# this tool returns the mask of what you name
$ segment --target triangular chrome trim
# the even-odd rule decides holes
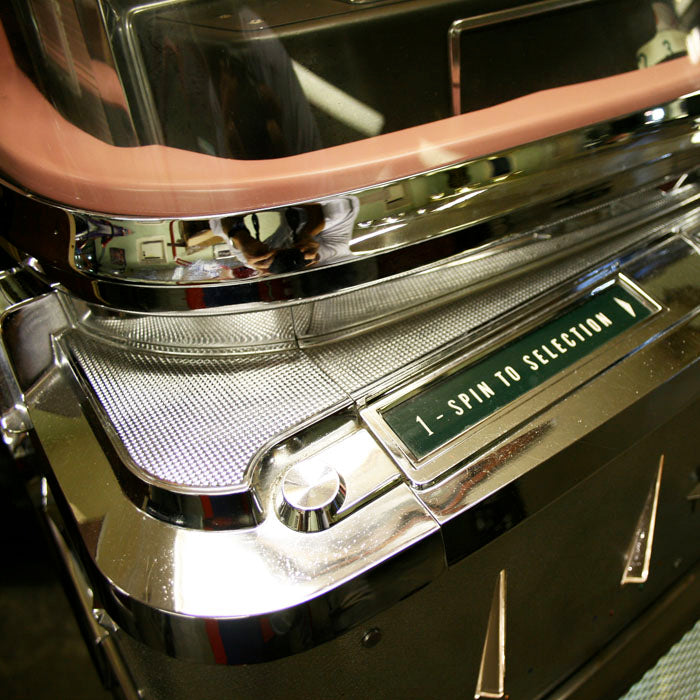
[[[648,579],[657,511],[664,461],[663,453],[659,460],[659,464],[655,480],[652,484],[636,526],[632,541],[629,548],[621,581],[621,585],[637,583],[644,583]]]
[[[494,591],[483,648],[479,674],[474,699],[487,698],[503,698],[505,691],[505,648],[506,638],[505,634],[506,610],[506,571],[501,569]]]

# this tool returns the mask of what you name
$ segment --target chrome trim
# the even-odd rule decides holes
[[[111,277],[78,268],[72,254],[75,239],[67,230],[58,242],[52,233],[52,245],[60,242],[65,260],[53,254],[47,261],[46,243],[26,239],[19,230],[7,235],[13,242],[41,261],[47,275],[87,301],[124,310],[186,312],[193,310],[191,294],[199,294],[196,308],[265,306],[271,303],[292,303],[356,290],[402,274],[421,271],[431,264],[452,260],[460,254],[489,255],[497,245],[525,246],[533,242],[543,227],[603,204],[612,207],[611,201],[625,193],[663,184],[691,172],[697,167],[698,137],[695,117],[700,115],[699,92],[656,108],[525,145],[508,151],[318,202],[290,204],[308,211],[326,203],[356,197],[361,208],[344,258],[330,259],[328,265],[314,265],[300,272],[207,283],[164,284],[115,274]],[[152,232],[160,227],[166,251],[178,243],[170,240],[170,221],[146,221],[126,217],[109,219],[114,226],[128,229],[140,224]],[[263,212],[235,212],[227,216],[250,217],[253,213],[280,218],[282,212],[272,210]],[[395,188],[405,193],[394,211],[386,202]],[[508,163],[509,171],[504,175],[494,171],[494,159]],[[195,224],[208,229],[208,220]]]
[[[543,506],[542,495],[555,482],[563,491],[571,487],[607,460],[611,449],[622,452],[640,431],[650,433],[661,420],[695,401],[700,357],[700,293],[697,282],[700,271],[700,256],[683,239],[674,238],[631,260],[625,267],[625,273],[663,305],[664,311],[658,314],[637,335],[632,332],[622,348],[610,347],[607,356],[601,356],[595,376],[605,368],[605,380],[585,381],[591,376],[575,378],[570,392],[537,414],[524,404],[513,409],[512,415],[522,409],[528,418],[517,428],[504,430],[496,420],[473,435],[480,440],[481,449],[478,455],[458,464],[458,469],[438,483],[419,492],[421,498],[443,527],[448,561],[453,562],[469,554],[478,544],[478,538],[463,536],[469,528],[470,511],[498,492],[505,494],[517,484],[517,492],[523,500],[521,518]],[[509,525],[514,526],[520,520],[516,517]]]
[[[117,631],[114,627],[110,628],[105,620],[109,618],[104,611],[96,607],[95,598],[82,567],[67,544],[59,526],[60,518],[53,504],[47,503],[37,509],[45,524],[63,568],[70,580],[71,586],[79,605],[82,619],[88,626],[92,637],[90,643],[95,652],[103,655],[125,700],[142,700],[145,696],[138,688],[116,644],[111,635]],[[42,489],[47,489],[46,480],[42,478]]]
[[[0,432],[3,440],[13,454],[18,455],[23,443],[32,427],[31,420],[28,414],[22,386],[4,346],[0,344]],[[26,271],[16,268],[0,272],[0,326],[9,314],[16,311],[47,294],[49,289]],[[27,354],[32,355],[31,349]]]
[[[285,306],[270,303],[264,306],[242,305],[227,315],[225,309],[215,315],[213,310],[206,314],[171,313],[161,317],[130,312],[119,312],[78,301],[71,301],[72,315],[77,325],[86,331],[112,340],[162,352],[192,353],[203,347],[213,353],[274,351],[298,345],[308,347],[356,334],[415,313],[416,309],[427,310],[428,305],[444,304],[450,297],[456,298],[487,284],[546,265],[565,255],[572,256],[593,246],[626,235],[638,222],[646,224],[693,206],[700,195],[694,187],[688,185],[671,195],[642,192],[594,209],[560,223],[537,228],[524,235],[478,247],[473,251],[424,268],[412,274],[402,275],[346,292]],[[208,320],[216,320],[196,341],[198,327],[204,328]],[[392,266],[400,251],[395,251],[385,264]],[[150,328],[147,336],[139,329],[143,326]],[[269,329],[261,333],[252,331],[262,327]],[[225,325],[225,333],[213,333]]]
[[[507,436],[478,459],[431,488],[416,492],[400,479],[399,471],[349,412],[307,426],[304,433],[286,435],[273,449],[264,449],[249,471],[265,517],[255,528],[211,532],[183,527],[150,516],[132,502],[106,453],[105,444],[71,394],[72,379],[65,363],[54,363],[45,368],[39,383],[27,390],[26,397],[42,469],[50,469],[55,478],[58,504],[109,615],[125,630],[152,645],[184,658],[214,661],[207,630],[245,634],[261,625],[271,626],[276,644],[267,647],[254,641],[226,657],[224,663],[250,663],[293,653],[326,641],[434,580],[447,566],[463,557],[474,544],[459,527],[463,517],[477,516],[492,498],[508,494],[513,481],[518,478],[518,499],[528,499],[521,518],[536,512],[597,469],[609,456],[591,461],[579,459],[571,469],[565,451],[574,441],[580,450],[589,450],[588,436],[635,404],[644,415],[647,397],[669,399],[668,407],[688,405],[695,397],[700,353],[698,280],[700,254],[680,236],[674,234],[627,258],[621,271],[665,307],[645,327],[644,338],[632,344],[624,357],[616,347],[599,364],[606,369],[606,381],[577,383],[573,392]],[[345,452],[349,471],[340,471],[348,489],[343,507],[353,509],[326,530],[296,533],[279,521],[274,512],[280,481],[290,466],[317,455],[329,457]],[[594,288],[621,272],[607,264],[593,276],[558,288],[559,300]],[[371,457],[364,462],[342,442],[356,439],[369,445]],[[641,421],[629,435],[633,439],[649,426]],[[532,476],[546,480],[546,488],[533,488]],[[497,530],[484,534],[479,546],[499,535]],[[561,453],[564,465],[551,465],[551,455]],[[648,365],[655,357],[663,361],[651,371]],[[611,398],[604,395],[612,385],[617,390]],[[526,312],[543,308],[541,299]],[[60,308],[52,295],[50,305]],[[79,445],[81,459],[74,458]]]
[[[333,524],[333,520],[344,503],[346,491],[345,483],[340,474],[324,460],[323,462],[299,463],[290,468],[283,476],[280,486],[280,496],[276,510],[281,521],[291,529],[308,532],[313,532],[328,528]]]
[[[253,466],[254,470],[266,469],[272,462],[276,471],[284,472],[275,500],[276,511],[282,522],[293,529],[309,532],[331,527],[401,482],[401,476],[393,463],[366,430],[357,428],[355,418],[349,413],[330,417],[304,431],[296,432],[293,436],[269,450]],[[319,505],[311,509],[308,504],[289,502],[283,492],[290,471],[301,476],[302,481],[309,481],[309,486],[314,486],[318,480],[310,477],[319,470],[332,470],[328,481],[338,484]]]
[[[448,31],[448,49],[450,73],[450,92],[452,99],[452,105],[453,115],[459,115],[461,111],[461,82],[460,37],[462,32],[501,23],[522,19],[544,13],[579,5],[591,3],[596,0],[541,0],[541,1],[522,6],[496,11],[458,20],[452,23]]]
[[[578,285],[563,296],[548,295],[531,315],[510,325],[500,320],[495,333],[484,332],[476,345],[467,349],[461,348],[457,355],[432,370],[421,373],[420,377],[370,404],[361,414],[368,427],[395,460],[414,487],[421,489],[431,486],[452,470],[484,453],[498,435],[512,431],[521,421],[528,420],[553,402],[560,400],[581,383],[588,381],[636,347],[649,335],[652,320],[663,308],[622,273],[605,281],[593,279],[588,284]],[[615,338],[580,360],[567,372],[555,375],[540,386],[501,408],[420,459],[415,458],[382,417],[383,412],[445,376],[477,363],[496,349],[504,346],[553,319],[562,312],[609,286],[616,280],[652,312],[652,316],[628,331],[621,337]],[[669,318],[660,318],[656,327],[666,327]]]
[[[503,698],[505,693],[506,647],[506,569],[500,571],[494,589],[484,642],[476,689],[474,696],[476,700],[483,698]]]
[[[307,426],[311,430],[314,424],[326,425],[322,411],[318,411],[303,424],[290,424],[290,432],[273,431],[260,442],[269,444],[254,445],[258,452],[258,458],[251,452],[240,465],[242,478],[233,477],[227,472],[225,481],[218,480],[219,486],[210,486],[177,475],[167,476],[174,473],[157,465],[155,472],[145,463],[140,464],[136,458],[132,459],[125,451],[125,444],[134,444],[115,433],[108,417],[96,402],[101,395],[103,400],[122,392],[117,386],[106,394],[103,389],[97,390],[83,380],[76,396],[80,397],[84,413],[99,436],[120,480],[125,483],[134,480],[138,487],[126,489],[138,507],[154,507],[153,515],[184,526],[197,528],[217,527],[216,521],[206,521],[202,519],[202,509],[198,498],[204,494],[214,502],[218,502],[229,516],[219,522],[218,528],[242,527],[247,522],[252,526],[255,521],[251,519],[250,513],[262,513],[262,506],[244,508],[247,499],[255,496],[249,493],[251,486],[250,478],[256,468],[255,464],[262,459],[266,459],[267,449],[273,447],[276,441],[288,438],[294,440],[295,434]],[[405,366],[398,368],[390,367],[381,381],[383,386],[392,388],[407,378],[412,379],[419,373],[430,371],[438,364],[448,362],[455,353],[463,352],[466,344],[474,335],[457,337],[448,347],[435,348],[423,346],[420,361],[404,362]],[[605,262],[597,261],[598,267],[584,279],[579,276],[576,288],[580,290],[595,287],[616,272],[620,262],[630,258],[626,253],[621,259],[617,249],[616,257]],[[566,283],[533,303],[529,303],[527,308],[533,309],[559,302],[572,291],[571,283]],[[152,362],[145,355],[144,371],[151,375],[155,361],[165,372],[169,371],[168,362],[153,357]],[[505,324],[522,322],[523,309],[521,308],[498,320]],[[331,412],[350,404],[351,399],[342,393],[327,411]],[[189,431],[190,425],[199,425],[197,407],[193,406],[189,412],[190,418],[185,427],[185,434]],[[219,450],[211,456],[220,460],[211,462],[211,471],[220,471],[225,462],[221,462],[221,457],[226,451]],[[320,370],[327,376],[336,380],[339,368],[321,364]],[[368,391],[355,391],[353,395],[359,406],[363,406],[368,397]],[[65,365],[68,372],[75,373],[79,380],[83,376],[74,363],[70,362]],[[131,434],[143,437],[142,428],[131,429],[118,419],[122,429],[131,430]],[[318,438],[299,434],[305,445],[311,440],[315,445]],[[631,239],[637,247],[646,237],[633,235]],[[13,358],[21,366],[24,360],[21,350]],[[128,357],[129,349],[120,350],[115,358]],[[248,441],[246,432],[240,432],[236,435],[243,443]],[[677,223],[672,221],[666,223],[655,235]],[[304,352],[314,364],[318,365],[319,358]],[[168,409],[160,412],[169,425],[173,422],[167,418]],[[692,219],[684,218],[683,227],[692,226]],[[191,434],[192,441],[201,441],[199,434]],[[162,442],[157,434],[152,433],[155,443]],[[530,296],[543,288],[535,286]],[[489,327],[478,330],[489,335]],[[376,464],[370,468],[373,473],[378,473]],[[295,455],[294,460],[306,459],[301,455]],[[25,343],[38,344],[29,337]],[[578,267],[575,271],[580,275],[584,267]],[[162,493],[162,498],[157,498],[153,495]],[[236,498],[240,498],[240,505],[236,505]],[[242,519],[238,514],[244,515],[249,520]],[[184,506],[189,499],[191,507]],[[32,317],[28,315],[25,321],[29,322]],[[332,353],[334,345],[327,349]],[[668,256],[659,256],[662,261]],[[292,467],[293,461],[285,464]],[[22,324],[22,320],[18,318],[17,323]],[[346,483],[352,482],[346,476]],[[70,330],[71,337],[76,331]],[[93,354],[100,348],[92,349]],[[109,364],[104,367],[109,372]],[[126,395],[124,400],[131,401]],[[378,390],[374,386],[370,391]],[[338,461],[334,456],[331,461]],[[394,476],[399,473],[394,469]],[[359,355],[364,351],[358,349]],[[356,473],[352,480],[358,478]]]
[[[272,514],[255,528],[214,533],[178,527],[146,515],[129,500],[83,414],[66,415],[66,392],[61,380],[62,368],[56,365],[50,372],[53,380],[29,399],[37,442],[55,477],[64,501],[64,508],[77,532],[82,551],[95,575],[105,608],[119,626],[155,647],[172,652],[173,639],[178,657],[210,662],[214,661],[207,631],[207,620],[225,634],[244,634],[251,642],[228,650],[227,663],[251,663],[299,652],[332,638],[430,582],[444,570],[445,564],[438,526],[404,483],[395,485],[329,529],[312,533],[291,531]],[[280,472],[269,463],[257,473],[256,485],[265,513],[272,513]],[[255,643],[249,634],[251,628],[271,629],[274,643]],[[76,460],[72,450],[66,449],[67,435],[81,443],[83,460]],[[381,596],[366,595],[373,590],[381,591]]]
[[[645,583],[649,577],[650,567],[659,498],[664,462],[664,454],[659,459],[657,472],[652,483],[634,532],[627,555],[620,586],[636,583]]]

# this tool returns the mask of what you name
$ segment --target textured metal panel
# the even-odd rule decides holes
[[[310,311],[298,306],[294,311],[296,330],[300,338],[320,336],[374,320],[399,312],[414,312],[417,306],[438,300],[443,296],[460,292],[465,293],[470,286],[492,280],[509,272],[563,253],[570,254],[575,247],[587,244],[607,233],[610,237],[611,219],[615,216],[617,231],[631,215],[638,216],[641,211],[651,217],[669,203],[662,193],[645,191],[587,210],[582,213],[539,228],[529,236],[513,237],[513,247],[509,249],[503,242],[466,255],[450,264],[437,266],[417,274],[408,275],[376,285],[312,303]],[[469,230],[463,234],[469,236]]]
[[[648,700],[652,698],[662,698],[666,700],[700,700],[700,620],[693,628],[660,659],[654,667],[647,671],[644,675],[620,700]]]
[[[638,232],[617,239],[605,246],[600,246],[534,274],[526,275],[492,289],[466,297],[452,304],[415,316],[400,323],[340,342],[308,350],[309,355],[349,393],[357,395],[364,388],[426,356],[433,350],[455,340],[545,291],[619,252],[639,239]]]
[[[218,349],[241,352],[256,352],[289,348],[296,345],[289,309],[274,309],[257,312],[183,316],[179,315],[149,315],[111,311],[76,300],[68,299],[69,304],[78,324],[90,331],[104,337],[117,339],[148,348],[169,349],[180,353],[205,348],[210,351]]]
[[[185,487],[235,487],[241,485],[246,467],[257,450],[269,440],[297,424],[345,400],[346,396],[300,352],[238,357],[200,358],[173,356],[128,350],[113,344],[103,343],[76,330],[64,335],[66,345],[94,391],[94,395],[133,462],[151,478]]]
[[[678,444],[698,416],[696,404],[677,417],[542,510],[454,566],[433,583],[335,640],[309,651],[269,663],[231,666],[184,663],[154,651],[119,633],[118,641],[140,686],[152,700],[183,700],[195,697],[228,698],[317,698],[329,696],[351,699],[440,698],[473,697],[495,581],[504,567],[508,577],[507,651],[505,693],[515,700],[540,698],[622,630],[665,591],[680,574],[674,563],[680,556],[689,561],[698,548],[690,533],[694,532],[693,513],[679,507],[685,497],[688,467],[695,463],[692,443]],[[629,478],[632,473],[653,474],[655,463],[647,457],[669,442],[673,447],[669,459],[669,486],[664,493],[663,560],[651,581],[642,588],[620,588],[619,567],[627,536],[627,526],[633,527],[637,509],[645,497],[645,483]],[[502,519],[522,507],[521,494],[516,488],[498,503],[485,504],[480,527],[498,529]],[[361,640],[370,629],[379,629],[382,639],[374,646],[364,647]],[[663,692],[644,699],[667,699]],[[590,698],[610,697],[603,692]]]

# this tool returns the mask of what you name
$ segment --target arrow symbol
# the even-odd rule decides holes
[[[624,310],[633,317],[636,317],[636,314],[632,305],[628,302],[619,298],[614,297],[615,302]]]

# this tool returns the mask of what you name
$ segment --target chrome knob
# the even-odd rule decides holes
[[[331,466],[319,461],[310,461],[292,467],[286,472],[282,480],[277,509],[278,515],[283,523],[294,530],[313,532],[328,528],[342,505],[345,497],[345,484],[339,473]]]

